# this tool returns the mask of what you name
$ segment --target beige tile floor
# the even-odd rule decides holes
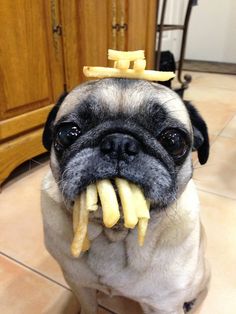
[[[208,238],[207,254],[212,268],[212,281],[209,294],[201,310],[201,314],[236,314],[236,156],[236,76],[200,73],[193,73],[193,79],[191,86],[184,97],[193,101],[208,123],[211,141],[211,153],[209,161],[205,166],[200,166],[195,158],[195,171],[194,178],[199,191],[202,208],[202,218]],[[79,307],[63,278],[60,269],[44,248],[42,226],[40,211],[40,182],[48,167],[46,162],[32,169],[17,176],[4,185],[0,198],[0,221],[1,225],[0,246],[0,313],[9,314],[29,314],[34,313],[61,314],[72,314],[77,313]],[[99,309],[100,313],[137,314],[141,312],[137,304],[120,298],[111,299],[100,295],[99,300],[102,305]]]

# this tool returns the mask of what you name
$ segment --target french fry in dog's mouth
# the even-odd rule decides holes
[[[141,247],[144,243],[145,237],[150,217],[149,211],[150,203],[146,200],[142,191],[138,186],[123,179],[119,178],[115,178],[114,183],[108,179],[104,179],[88,186],[85,191],[81,193],[79,197],[75,200],[73,210],[73,224],[74,236],[71,247],[71,252],[74,257],[78,257],[80,253],[89,250],[90,245],[87,233],[88,217],[90,211],[97,211],[99,199],[101,205],[104,225],[108,228],[115,226],[120,219],[120,211],[119,200],[120,200],[123,213],[122,214],[124,218],[124,227],[134,229],[132,228],[138,227],[138,242]]]

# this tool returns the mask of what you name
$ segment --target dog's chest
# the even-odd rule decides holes
[[[102,234],[94,240],[88,253],[87,260],[88,264],[92,270],[94,272],[100,277],[106,276],[113,275],[119,272],[126,267],[127,263],[127,255],[124,241],[115,242],[111,242]]]
[[[100,286],[101,284],[101,290],[107,290],[106,292],[112,295],[121,294],[128,296],[129,294],[129,290],[132,289],[137,281],[137,277],[138,273],[132,266],[130,262],[130,251],[128,255],[127,249],[127,245],[126,241],[110,242],[103,233],[94,240],[90,249],[87,254],[87,263],[92,272],[97,275],[98,280]]]
[[[106,292],[112,295],[123,295],[135,299],[140,299],[140,297],[150,293],[149,288],[154,291],[159,281],[160,285],[163,278],[161,268],[162,261],[161,253],[159,257],[160,263],[155,260],[155,253],[152,245],[140,248],[137,242],[137,232],[133,229],[123,241],[110,242],[103,233],[93,240],[90,250],[86,253],[87,257],[85,261],[93,273],[97,276],[98,282],[102,291],[107,290]],[[149,242],[153,242],[151,238]],[[165,281],[169,279],[166,277]]]

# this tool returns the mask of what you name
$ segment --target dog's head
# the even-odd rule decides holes
[[[122,177],[142,187],[146,198],[151,199],[151,209],[161,210],[172,204],[183,190],[192,175],[192,167],[191,154],[192,150],[197,150],[200,163],[203,164],[207,161],[209,152],[209,144],[206,124],[191,104],[185,103],[172,91],[163,86],[145,81],[124,79],[103,79],[83,84],[61,98],[50,114],[44,130],[43,141],[46,148],[51,151],[51,165],[52,171],[65,200],[70,203],[91,183],[101,179],[108,178]]]

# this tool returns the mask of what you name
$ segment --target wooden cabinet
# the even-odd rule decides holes
[[[51,30],[52,26],[52,13],[56,16],[56,7],[52,10],[49,6],[46,1],[23,0],[9,1],[0,1],[0,75],[0,183],[5,179],[14,168],[24,161],[45,151],[41,143],[42,126],[52,105],[58,96],[63,91],[64,85],[64,76],[61,70],[63,62],[61,47]]]
[[[107,52],[108,48],[123,50],[145,49],[148,67],[153,69],[157,0],[53,0],[49,1],[20,0],[10,1],[0,1],[0,148],[0,185],[14,168],[26,160],[40,154],[45,151],[41,143],[41,137],[44,123],[49,111],[60,94],[65,90],[69,91],[85,79],[82,73],[83,65],[108,65],[107,58]]]

